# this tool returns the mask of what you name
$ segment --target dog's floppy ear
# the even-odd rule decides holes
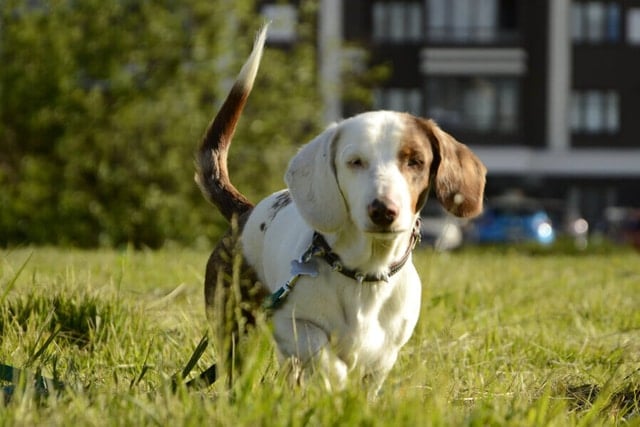
[[[300,213],[310,226],[319,232],[332,232],[341,227],[347,218],[347,211],[344,200],[338,186],[334,161],[335,154],[334,149],[338,126],[333,124],[318,136],[303,147],[290,162],[285,176],[285,180],[295,203]]]
[[[483,197],[486,178],[486,168],[476,155],[466,146],[441,129],[435,122],[429,119],[426,123],[434,152],[434,161],[439,161],[433,186],[437,198],[447,211],[459,217],[473,217],[481,213],[483,204]]]

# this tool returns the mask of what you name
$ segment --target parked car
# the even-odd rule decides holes
[[[461,219],[447,213],[440,205],[435,202],[428,202],[421,212],[421,224],[420,228],[421,240],[421,245],[430,245],[435,249],[441,251],[453,250],[461,246],[463,242],[464,233],[462,228],[464,223]]]
[[[554,242],[556,234],[549,215],[540,203],[532,199],[520,198],[509,198],[497,199],[492,203],[485,205],[483,214],[473,222],[469,234],[469,239],[474,242],[481,243],[510,243],[533,242],[544,245],[548,245]]]

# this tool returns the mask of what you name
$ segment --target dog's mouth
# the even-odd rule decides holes
[[[404,223],[404,221],[396,221],[396,223],[385,225],[378,225],[370,223],[360,227],[360,230],[371,238],[378,240],[393,240],[402,235],[409,234],[416,231],[417,223],[409,224]]]
[[[382,239],[394,239],[399,235],[408,231],[404,229],[395,229],[375,227],[370,228],[363,231],[372,237]]]
[[[377,224],[372,221],[365,221],[359,224],[355,220],[354,223],[359,225],[357,227],[362,232],[372,238],[382,240],[392,240],[403,234],[410,233],[414,224],[406,221],[398,219],[399,220],[384,224]]]

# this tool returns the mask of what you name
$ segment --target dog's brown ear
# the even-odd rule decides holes
[[[459,217],[474,217],[482,212],[484,190],[486,179],[486,168],[477,156],[465,145],[461,143],[444,131],[432,120],[426,120],[426,125],[434,153],[434,161],[440,160],[435,175],[435,181],[432,185],[437,198],[447,211]]]
[[[338,186],[335,170],[334,161],[335,152],[333,148],[337,134],[338,126],[334,124],[304,146],[291,160],[285,176],[285,180],[298,210],[307,223],[316,230],[322,232],[332,232],[342,227],[347,219],[347,210]]]

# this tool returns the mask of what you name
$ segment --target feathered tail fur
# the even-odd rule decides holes
[[[240,216],[253,208],[253,204],[242,194],[238,191],[230,181],[227,166],[227,155],[237,124],[252,88],[255,80],[261,59],[266,38],[267,24],[258,33],[252,52],[239,73],[233,86],[218,113],[209,125],[198,149],[196,161],[196,172],[195,179],[205,198],[216,206],[227,220],[231,221],[232,216]]]

